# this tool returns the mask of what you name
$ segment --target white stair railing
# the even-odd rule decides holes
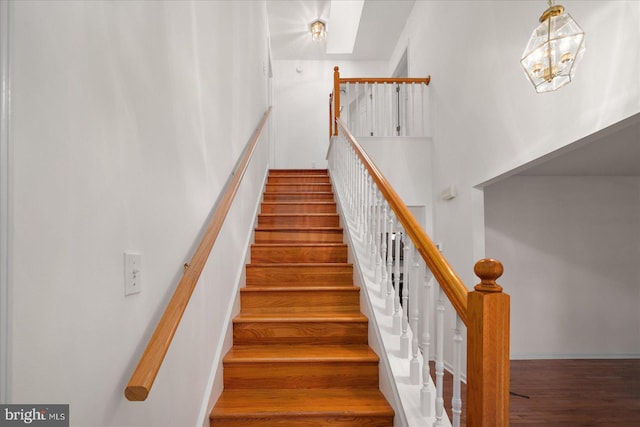
[[[330,116],[341,117],[355,137],[372,136],[379,137],[400,136],[424,137],[429,135],[429,129],[427,121],[429,108],[429,102],[426,88],[430,81],[430,77],[422,78],[341,78],[338,67],[334,67],[334,84],[336,88],[330,97]],[[337,128],[329,130],[331,135],[337,135]],[[330,127],[334,126],[334,117],[330,117]]]
[[[468,369],[480,381],[470,397],[467,426],[508,426],[508,297],[494,281],[503,272],[499,261],[489,259],[479,261],[473,270],[482,279],[473,292],[468,291],[365,152],[341,119],[337,117],[336,122],[340,129],[339,135],[333,137],[328,157],[330,174],[344,221],[351,239],[355,257],[364,277],[367,292],[378,325],[387,325],[380,333],[402,402],[402,408],[409,426],[459,426],[462,412],[461,382],[464,365],[462,346],[466,325],[473,321],[467,349],[472,351]],[[445,373],[445,354],[453,354],[448,367],[453,375],[451,410],[451,424],[445,410],[443,380]],[[435,360],[435,385],[431,375],[429,360]],[[448,300],[454,308],[449,318],[445,313]],[[447,327],[444,322],[455,317],[455,326]],[[483,305],[485,299],[491,299],[491,304]]]
[[[341,116],[349,129],[353,130],[355,136],[359,137],[366,136],[428,136],[425,118],[428,110],[428,100],[426,94],[426,82],[417,80],[409,81],[383,81],[356,79],[342,79],[341,89]]]
[[[444,315],[444,299],[439,297],[439,304],[435,308],[430,296],[432,276],[387,202],[381,197],[378,189],[373,187],[373,181],[353,150],[342,137],[334,138],[329,160],[330,171],[339,201],[351,232],[360,244],[358,262],[367,267],[371,274],[369,292],[372,298],[382,300],[384,309],[380,315],[389,318],[399,358],[406,366],[409,386],[407,391],[414,394],[403,406],[411,425],[423,425],[445,426],[450,425],[443,408],[442,392],[443,360],[445,338]],[[438,388],[434,412],[433,383],[429,375],[430,325],[429,319],[433,314],[433,310],[437,310],[436,369]],[[460,335],[454,335],[452,329],[447,341],[451,346]],[[460,386],[454,386],[457,393],[453,400],[460,402]],[[417,402],[415,409],[408,407],[412,402]],[[422,335],[419,334],[419,324],[422,328]],[[454,414],[459,419],[460,410]],[[456,375],[456,380],[460,382],[460,375]],[[456,364],[457,369],[462,368],[461,364]]]

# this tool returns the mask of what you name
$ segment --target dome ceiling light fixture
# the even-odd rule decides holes
[[[547,92],[556,90],[572,81],[577,65],[585,52],[584,32],[567,12],[566,14],[563,6],[553,4],[553,0],[548,0],[549,7],[543,13],[539,19],[540,24],[531,35],[520,62],[527,76],[535,88],[537,93]]]
[[[310,24],[310,30],[312,37],[313,41],[321,42],[325,40],[326,36],[326,24],[322,20],[318,19]]]

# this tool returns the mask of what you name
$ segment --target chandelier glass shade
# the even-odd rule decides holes
[[[550,7],[540,17],[540,25],[533,31],[522,56],[521,62],[526,74],[538,93],[553,91],[569,83],[573,78],[577,65],[585,52],[584,32],[568,13],[565,13],[563,5],[552,5],[549,0]]]

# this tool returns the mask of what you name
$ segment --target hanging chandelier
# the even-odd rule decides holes
[[[322,20],[318,19],[310,24],[310,30],[312,37],[313,41],[317,41],[319,42],[324,40],[326,36],[326,24]]]
[[[585,50],[584,32],[568,13],[564,12],[564,7],[560,5],[554,5],[552,0],[548,0],[549,7],[544,11],[539,20],[540,24],[532,33],[522,57],[521,62],[526,74],[538,93],[553,91],[571,82],[578,63],[581,59]]]

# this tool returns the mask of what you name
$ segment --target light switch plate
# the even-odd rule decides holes
[[[136,252],[125,252],[125,296],[142,292],[141,291],[141,254]]]

